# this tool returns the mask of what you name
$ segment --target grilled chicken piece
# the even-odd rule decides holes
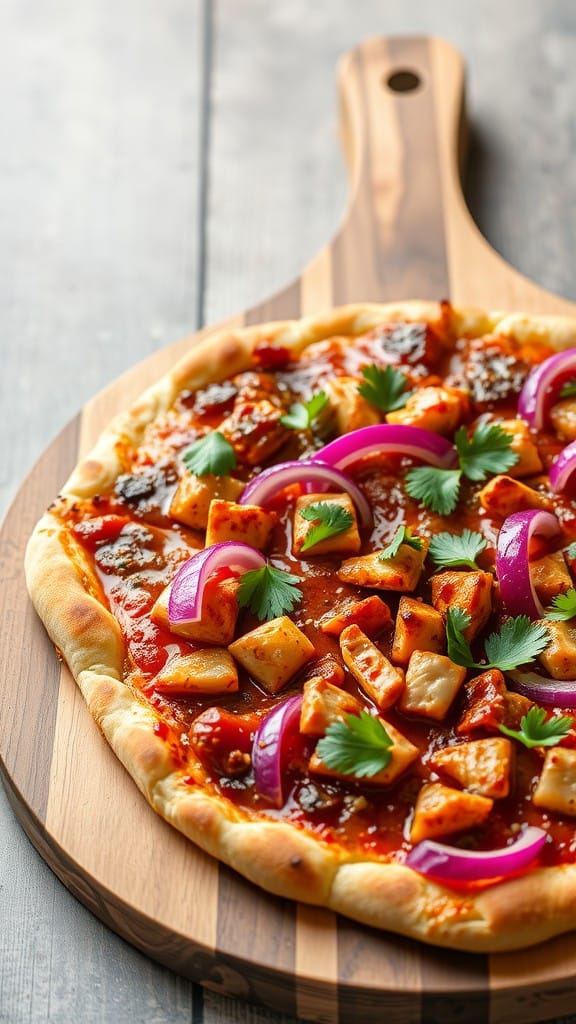
[[[340,645],[344,662],[360,686],[381,712],[389,708],[396,702],[404,688],[404,671],[396,667],[383,655],[379,649],[360,629],[356,624],[345,628],[340,636]]]
[[[337,686],[333,685],[321,676],[317,676],[310,679],[304,684],[302,708],[300,722],[300,732],[308,736],[317,737],[323,736],[328,728],[333,722],[344,720],[347,714],[359,714],[362,708],[360,702],[353,696]]]
[[[332,378],[323,384],[323,389],[328,397],[330,418],[338,435],[344,434],[351,431],[380,423],[380,416],[378,410],[358,392],[358,378],[341,376]]]
[[[267,692],[275,694],[281,690],[289,681],[313,656],[315,652],[312,644],[303,632],[285,615],[261,624],[229,645],[229,651],[243,667]]]
[[[510,789],[510,780],[513,752],[513,744],[505,736],[476,740],[444,748],[433,753],[429,763],[435,768],[463,786],[468,792],[475,793],[493,799],[508,797]]]
[[[471,623],[463,632],[469,644],[484,627],[490,616],[492,609],[492,598],[493,578],[491,574],[480,570],[467,572],[449,570],[434,575],[430,581],[431,587],[432,604],[437,611],[445,614],[451,607],[459,607],[471,617]]]
[[[547,750],[543,768],[538,784],[533,796],[533,801],[535,805],[554,812],[571,816],[576,816],[576,750],[557,746]]]
[[[345,560],[336,574],[344,582],[377,589],[409,592],[415,589],[420,579],[428,545],[423,541],[422,549],[417,550],[407,544],[401,544],[395,557],[384,560],[380,558],[378,552]]]
[[[426,839],[435,839],[471,828],[481,824],[485,821],[493,807],[493,800],[479,795],[464,792],[447,787],[439,783],[431,783],[423,786],[417,798],[410,835],[411,842],[416,843]]]
[[[469,408],[469,402],[467,394],[459,389],[439,386],[429,386],[417,389],[408,398],[404,407],[388,413],[386,419],[388,423],[414,426],[450,437],[463,420]]]
[[[446,644],[444,621],[441,613],[428,604],[407,596],[400,597],[391,654],[392,662],[406,667],[414,650],[442,653]]]
[[[347,493],[316,493],[301,496],[296,500],[293,523],[293,539],[292,546],[294,555],[306,557],[333,553],[346,554],[354,554],[360,550],[361,543],[354,504]],[[351,525],[344,531],[333,535],[312,545],[307,549],[303,551],[303,547],[315,525],[315,521],[306,519],[302,513],[309,506],[318,504],[340,507],[350,514],[352,521]]]
[[[354,624],[358,625],[367,636],[373,637],[382,631],[391,621],[391,614],[389,606],[377,595],[373,595],[362,600],[350,599],[336,610],[326,614],[320,619],[319,626],[322,632],[330,635],[339,636],[345,627]]]
[[[576,625],[572,622],[546,620],[542,620],[547,630],[550,640],[549,644],[538,657],[538,661],[552,678],[560,680],[568,680],[576,678]]]
[[[512,478],[519,478],[537,475],[543,471],[543,464],[536,445],[532,438],[528,424],[523,419],[499,420],[499,427],[512,437],[511,451],[518,455],[518,461],[507,471]]]
[[[309,770],[315,773],[327,777],[358,782],[368,785],[388,785],[395,781],[419,756],[419,749],[389,723],[383,719],[380,719],[393,745],[389,749],[391,759],[386,767],[373,775],[364,777],[360,780],[352,773],[344,773],[328,768],[315,750],[309,761]]]
[[[406,673],[406,684],[398,705],[403,712],[420,715],[435,720],[440,720],[444,718],[466,677],[467,670],[444,655],[416,650],[411,656]]]
[[[152,621],[176,634],[201,643],[209,643],[225,646],[233,640],[238,612],[237,592],[238,581],[230,579],[222,581],[209,580],[205,587],[202,601],[201,618],[198,622],[181,623],[174,625],[169,622],[168,611],[170,584],[161,592],[150,613]]]
[[[491,514],[503,519],[514,512],[535,509],[552,510],[553,506],[552,500],[545,495],[513,478],[509,475],[500,475],[492,478],[478,493],[478,499],[483,508]]]
[[[203,530],[207,527],[210,504],[212,500],[217,499],[234,502],[245,488],[245,483],[230,476],[221,476],[205,475],[201,477],[187,472],[181,478],[172,500],[169,511],[170,517],[192,529]]]
[[[254,505],[241,505],[234,502],[214,498],[210,504],[206,532],[206,547],[218,543],[229,541],[239,541],[263,551],[267,548],[270,542],[273,530],[278,520],[276,513]]]
[[[239,686],[237,669],[233,659],[227,650],[222,648],[211,648],[176,657],[168,663],[158,676],[154,686],[157,691],[165,695],[208,694],[220,694],[237,692]]]

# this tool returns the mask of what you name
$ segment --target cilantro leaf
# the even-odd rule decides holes
[[[294,606],[302,599],[302,593],[297,584],[301,582],[301,578],[267,564],[261,568],[249,571],[241,576],[238,593],[238,603],[241,608],[248,607],[262,622],[275,618],[293,610]]]
[[[552,604],[552,608],[546,611],[545,615],[547,619],[554,621],[565,621],[576,617],[576,589],[570,588],[566,593],[556,595],[553,599]]]
[[[437,566],[449,567],[462,565],[474,570],[479,569],[476,560],[480,553],[486,548],[487,542],[480,533],[465,528],[460,536],[446,532],[442,532],[432,537],[428,553]]]
[[[304,430],[310,428],[313,422],[328,403],[328,396],[324,391],[320,391],[315,394],[306,402],[296,402],[291,405],[288,412],[280,418],[280,422],[286,427],[298,430]]]
[[[484,669],[497,668],[503,671],[511,671],[519,666],[533,661],[545,648],[551,639],[544,624],[539,622],[532,623],[527,615],[522,615],[506,620],[499,633],[491,633],[485,643],[485,653],[488,660],[485,664],[474,661],[470,646],[462,633],[472,621],[471,616],[458,607],[448,609],[446,629],[448,658],[463,667]]]
[[[413,535],[411,529],[402,523],[398,528],[392,540],[378,555],[379,560],[387,560],[395,557],[398,552],[401,545],[405,544],[417,550],[422,550],[422,543],[421,539]]]
[[[392,757],[390,749],[393,744],[382,722],[362,709],[359,715],[350,714],[346,715],[344,721],[333,722],[328,728],[324,737],[318,742],[317,753],[327,768],[346,774],[353,774],[359,778],[373,776],[387,767]]]
[[[472,481],[483,481],[489,473],[496,474],[505,472],[518,462],[519,455],[511,450],[512,437],[497,424],[481,423],[474,431],[473,435],[469,438],[466,428],[462,426],[457,430],[454,439],[462,472]]]
[[[353,524],[354,520],[352,514],[341,505],[334,502],[321,502],[308,505],[298,511],[301,517],[315,524],[308,533],[300,551],[305,551],[330,537],[347,531]]]
[[[357,391],[369,402],[385,413],[401,408],[405,405],[409,394],[406,390],[408,386],[408,378],[400,371],[389,365],[384,368],[372,364],[362,369],[363,383],[358,384]]]
[[[546,647],[550,641],[550,637],[545,625],[539,622],[532,623],[527,615],[521,615],[506,620],[499,634],[494,633],[489,636],[485,643],[485,651],[489,661],[487,668],[498,668],[502,671],[508,671],[514,669],[520,665],[533,661]]]
[[[572,542],[565,550],[565,552],[568,558],[572,559],[576,559],[576,542]]]
[[[463,635],[464,630],[472,623],[471,616],[460,607],[456,606],[448,609],[446,623],[447,651],[448,657],[455,663],[464,667],[476,667],[470,646]]]
[[[406,490],[410,496],[420,501],[432,511],[440,515],[448,515],[455,509],[459,495],[461,471],[422,466],[413,468],[406,475]]]
[[[225,475],[236,467],[236,457],[233,447],[219,431],[213,431],[192,443],[182,454],[182,459],[187,469],[196,476],[214,475],[218,476]]]
[[[576,380],[569,380],[564,383],[559,393],[559,397],[560,399],[573,397],[576,396]]]
[[[555,746],[570,733],[575,722],[570,716],[556,716],[546,719],[546,709],[534,705],[520,721],[520,730],[510,729],[503,725],[499,725],[499,730],[505,735],[518,740],[529,748],[541,746],[550,747]]]

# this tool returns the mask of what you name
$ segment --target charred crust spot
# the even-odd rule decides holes
[[[295,869],[298,869],[302,864],[302,858],[298,855],[293,855],[290,859],[290,866]]]

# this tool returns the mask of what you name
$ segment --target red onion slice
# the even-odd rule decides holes
[[[561,532],[557,518],[551,513],[541,510],[528,510],[514,513],[506,518],[498,534],[496,557],[496,571],[500,586],[501,595],[508,612],[514,616],[523,614],[527,615],[533,620],[543,617],[545,612],[532,583],[529,560],[530,541],[534,534],[552,537]]]
[[[550,677],[543,676],[533,671],[514,670],[506,672],[507,679],[510,681],[512,689],[539,704],[545,704],[561,708],[576,708],[576,679],[570,680],[557,680]]]
[[[520,394],[518,404],[518,412],[530,425],[537,429],[542,429],[545,424],[549,407],[556,398],[557,393],[564,382],[572,377],[576,377],[576,348],[570,348],[553,355],[534,368],[527,377]]]
[[[252,762],[257,792],[275,806],[279,808],[284,805],[283,782],[283,755],[287,740],[295,733],[299,732],[299,726],[302,703],[302,694],[296,694],[273,708],[260,724],[255,735],[252,754]]]
[[[399,454],[419,459],[431,465],[441,468],[451,468],[456,462],[456,451],[453,444],[445,438],[428,430],[407,425],[377,424],[352,431],[339,437],[322,448],[311,458],[315,461],[322,461],[342,470],[370,454]]]
[[[168,606],[168,620],[173,625],[200,621],[204,588],[209,577],[219,568],[228,568],[233,573],[237,572],[242,573],[266,566],[266,560],[262,553],[249,545],[239,542],[228,541],[212,545],[196,554],[181,565],[171,585]]]
[[[538,855],[546,842],[547,834],[544,830],[534,826],[528,826],[516,841],[509,846],[493,851],[469,851],[450,846],[430,840],[423,840],[408,854],[405,864],[422,874],[446,881],[459,882],[471,882],[503,877],[526,868]]]
[[[574,474],[576,470],[576,441],[573,441],[564,448],[551,464],[549,472],[549,477],[551,489],[556,493],[561,493],[573,488],[574,480]]]
[[[252,504],[264,506],[277,494],[285,488],[294,484],[312,484],[323,491],[334,487],[349,494],[359,513],[361,525],[369,528],[372,524],[372,514],[368,501],[354,482],[344,473],[314,457],[313,459],[296,460],[278,464],[263,471],[248,484],[239,499],[240,504]]]

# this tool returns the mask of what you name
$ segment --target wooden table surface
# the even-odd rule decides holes
[[[346,199],[346,181],[338,143],[335,68],[339,56],[363,39],[377,35],[425,33],[444,36],[462,51],[469,73],[468,108],[472,131],[466,195],[481,230],[508,261],[543,286],[576,301],[576,118],[576,12],[570,0],[435,0],[331,0],[120,0],[2,0],[0,7],[0,423],[1,438],[0,509],[4,513],[24,477],[49,442],[88,399],[119,374],[163,345],[257,302],[288,283],[334,233]],[[290,1024],[290,1019],[201,989],[148,960],[96,920],[53,876],[17,824],[0,786],[0,1023],[147,1022],[151,1024]],[[11,642],[5,622],[2,642]]]

